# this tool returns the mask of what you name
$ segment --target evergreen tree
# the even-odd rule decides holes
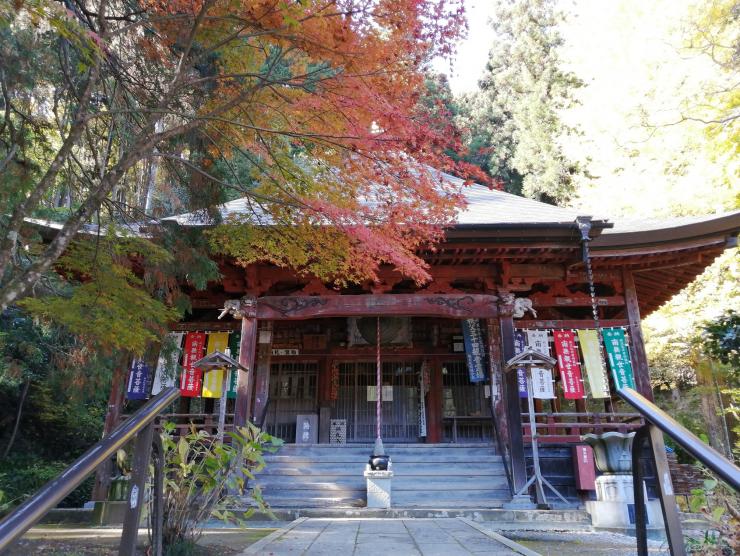
[[[580,171],[578,165],[566,157],[558,143],[558,137],[573,131],[560,120],[559,111],[573,104],[572,91],[583,84],[575,75],[562,69],[558,51],[563,42],[558,26],[564,16],[555,9],[553,0],[499,0],[492,23],[495,38],[484,75],[479,83],[480,91],[461,98],[462,126],[468,129],[468,161],[480,164],[509,191],[548,202],[563,202],[569,199],[574,190],[573,175]]]

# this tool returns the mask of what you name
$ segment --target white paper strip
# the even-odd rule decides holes
[[[554,399],[555,397],[552,374],[552,371],[544,368],[533,367],[531,368],[532,378],[532,397],[538,399]]]
[[[526,330],[527,340],[527,345],[540,353],[549,356],[551,355],[548,337],[548,330]]]
[[[171,332],[167,334],[165,341],[177,348],[170,353],[169,362],[160,351],[152,387],[151,395],[154,396],[164,389],[175,385],[177,372],[177,366],[181,352],[182,340],[185,333],[179,332]]]

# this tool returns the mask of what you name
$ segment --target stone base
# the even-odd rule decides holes
[[[123,523],[128,504],[126,501],[94,501],[92,524],[97,526],[106,525],[119,525]]]
[[[387,509],[391,507],[391,482],[393,475],[393,471],[371,471],[368,466],[364,473],[366,479],[367,495],[367,508],[374,508]]]
[[[585,504],[587,511],[591,516],[593,526],[599,528],[605,528],[617,530],[627,530],[634,529],[635,523],[635,515],[634,504],[630,503],[609,501],[587,501]],[[648,500],[647,505],[648,528],[663,528],[663,519],[662,512],[659,500]]]
[[[596,489],[597,501],[586,501],[586,509],[591,516],[593,526],[598,528],[621,529],[634,528],[636,517],[634,503],[633,476],[624,474],[605,474],[596,478]],[[663,527],[662,513],[659,500],[648,500],[647,507],[648,527]],[[647,499],[647,491],[644,498]]]
[[[598,501],[607,501],[633,503],[634,501],[633,479],[632,475],[626,474],[605,474],[596,478],[595,482],[596,496]]]
[[[532,501],[531,497],[526,494],[521,494],[513,497],[511,501],[503,504],[503,509],[514,510],[527,510],[536,509],[537,506]]]

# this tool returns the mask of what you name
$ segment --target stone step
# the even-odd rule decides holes
[[[462,445],[386,444],[386,453],[391,455],[393,466],[392,497],[394,506],[413,508],[497,508],[510,498],[502,460],[489,445]],[[368,445],[285,445],[277,453],[266,455],[266,469],[257,476],[255,483],[260,486],[265,500],[274,508],[358,508],[366,505],[366,483],[363,474],[372,446]]]
[[[501,457],[493,455],[449,455],[429,452],[431,453],[407,454],[390,454],[394,466],[401,463],[470,463],[493,464],[501,464]],[[368,460],[369,454],[356,455],[341,452],[336,454],[323,455],[298,454],[294,455],[282,454],[265,456],[265,461],[275,463],[298,463],[303,464],[316,462],[359,463],[365,464]]]
[[[451,476],[504,476],[504,468],[502,464],[472,463],[457,463],[442,470],[439,465],[409,464],[393,464],[393,470],[396,477],[408,475],[436,477],[442,475]],[[260,473],[260,477],[281,476],[312,476],[316,475],[353,476],[361,476],[365,468],[365,463],[344,464],[338,464],[331,462],[313,462],[315,463],[295,465],[290,463],[270,464]]]
[[[482,490],[504,490],[508,488],[506,478],[501,476],[479,477],[460,476],[454,477],[449,476],[439,477],[417,476],[394,476],[392,482],[393,493],[404,490],[434,491],[436,492]],[[364,490],[367,486],[364,477],[360,475],[340,477],[334,476],[312,476],[308,477],[286,476],[260,477],[257,482],[264,492],[279,490],[308,489],[319,489],[323,488],[330,490],[347,487]]]

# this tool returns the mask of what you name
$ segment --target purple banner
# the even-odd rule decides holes
[[[519,394],[519,398],[527,398],[527,390],[526,369],[522,367],[516,369]],[[514,355],[519,355],[524,351],[526,344],[525,335],[523,331],[516,331],[514,337]]]
[[[132,364],[127,385],[126,398],[130,400],[138,400],[147,399],[148,389],[149,367],[143,360],[135,359]]]

